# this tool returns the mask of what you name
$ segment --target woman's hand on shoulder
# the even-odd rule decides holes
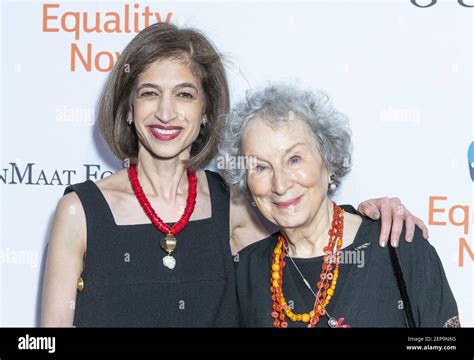
[[[358,211],[363,215],[375,220],[381,219],[381,231],[379,239],[380,246],[386,246],[390,237],[390,242],[393,247],[398,247],[400,237],[404,224],[406,229],[405,234],[405,239],[408,243],[412,241],[414,234],[416,225],[422,230],[424,239],[428,239],[428,229],[422,220],[412,214],[401,202],[399,198],[395,198],[384,197],[382,198],[370,199],[359,204]]]

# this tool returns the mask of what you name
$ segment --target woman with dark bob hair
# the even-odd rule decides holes
[[[128,44],[109,76],[100,100],[98,119],[101,132],[112,152],[127,164],[125,168],[95,183],[90,180],[67,187],[57,208],[50,239],[44,285],[42,325],[47,326],[158,326],[239,326],[239,321],[232,253],[255,241],[267,237],[270,233],[260,221],[256,212],[248,202],[230,192],[218,174],[203,168],[215,156],[229,106],[229,88],[221,57],[209,40],[201,32],[191,29],[181,29],[171,24],[155,24],[143,30]],[[391,228],[391,241],[397,242],[404,222],[414,232],[414,224],[422,222],[403,208],[398,199],[382,198],[362,203],[360,209],[364,214],[382,218],[384,226],[380,236],[381,243],[387,243]]]
[[[421,231],[416,229],[412,245],[401,244],[396,253],[393,247],[383,248],[376,245],[382,224],[346,211],[330,199],[343,178],[351,169],[351,133],[346,116],[336,110],[325,93],[307,90],[285,84],[276,83],[254,92],[235,107],[226,125],[219,151],[223,157],[240,156],[248,160],[246,168],[223,167],[222,176],[233,189],[251,197],[265,218],[278,226],[279,230],[266,239],[250,245],[240,252],[236,264],[236,280],[243,325],[254,327],[406,327],[452,327],[459,326],[457,305],[449,286],[440,260],[434,248],[422,238]]]

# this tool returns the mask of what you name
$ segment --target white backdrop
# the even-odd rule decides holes
[[[474,10],[472,1],[445,0],[422,9],[408,0],[386,1],[233,1],[171,1],[136,2],[3,1],[1,7],[1,72],[0,257],[0,326],[38,326],[42,274],[46,247],[56,204],[67,184],[99,179],[122,166],[106,148],[94,125],[95,106],[107,72],[115,57],[134,36],[133,16],[147,10],[159,13],[163,22],[169,15],[172,22],[202,29],[226,56],[233,100],[239,99],[245,91],[267,80],[293,80],[328,91],[339,110],[349,115],[354,135],[354,169],[344,183],[335,201],[355,204],[372,197],[397,196],[429,226],[431,242],[438,251],[457,301],[463,326],[474,326],[474,242],[472,237],[474,221],[474,195],[470,167],[474,173],[474,159],[468,160],[468,147],[474,139],[473,114],[473,87]],[[118,12],[122,32],[106,33],[103,24],[112,17],[108,12]],[[83,30],[83,13],[89,16],[89,27],[93,28],[96,12],[101,17],[98,30],[88,33]],[[130,32],[125,32],[126,6],[129,10]],[[418,5],[429,5],[432,0],[418,0]],[[66,12],[79,13],[80,22],[76,24],[75,15]]]

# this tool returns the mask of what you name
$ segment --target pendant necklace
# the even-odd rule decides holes
[[[180,219],[171,227],[168,225],[157,215],[143,191],[142,187],[139,181],[137,171],[136,165],[131,165],[128,169],[129,178],[134,192],[142,208],[153,224],[158,230],[165,234],[160,241],[160,245],[167,254],[163,259],[163,265],[172,270],[176,265],[176,260],[171,254],[176,249],[177,243],[176,235],[187,225],[195,207],[197,192],[197,180],[195,172],[189,169],[187,170],[188,186],[188,193],[185,210]]]

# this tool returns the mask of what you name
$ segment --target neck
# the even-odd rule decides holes
[[[179,195],[186,194],[188,185],[186,170],[182,156],[177,156],[170,159],[157,158],[143,148],[141,148],[138,155],[137,171],[139,180],[145,194],[149,196],[158,196],[168,203],[174,203]]]
[[[329,237],[328,232],[331,226],[333,217],[333,202],[326,196],[313,218],[309,220],[308,224],[303,225],[296,228],[291,228],[281,229],[288,242],[289,250],[289,255],[293,257],[304,258],[310,258],[324,255],[323,248],[327,245]]]

